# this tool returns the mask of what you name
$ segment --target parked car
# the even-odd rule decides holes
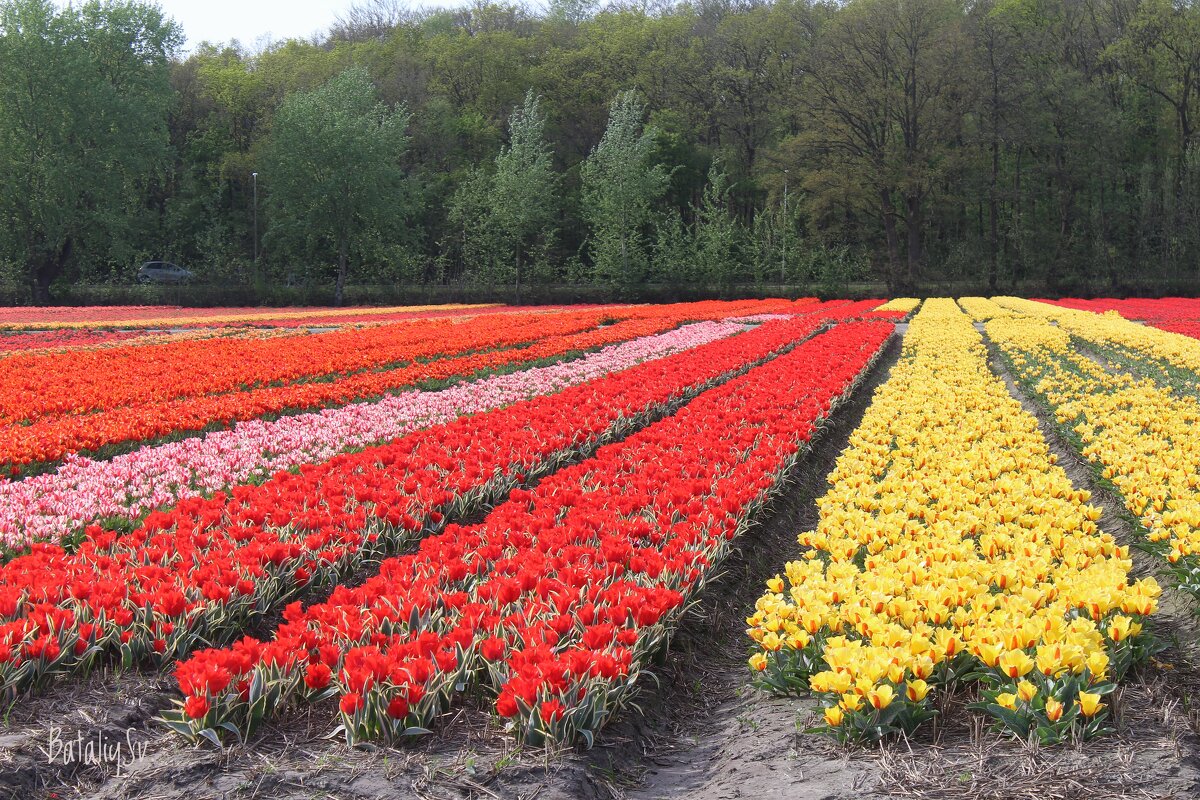
[[[141,265],[137,272],[136,281],[141,284],[159,283],[166,284],[187,284],[195,277],[192,272],[169,262],[159,261],[150,261]]]

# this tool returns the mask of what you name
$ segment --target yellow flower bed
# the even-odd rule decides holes
[[[963,297],[958,300],[960,306],[974,321],[979,322],[985,321],[995,318],[1015,316],[1016,312],[1001,306],[991,299],[980,297]]]
[[[900,311],[907,314],[913,312],[921,303],[920,299],[912,298],[894,298],[876,308],[875,311]]]
[[[1036,424],[989,369],[981,335],[952,300],[928,300],[913,320],[901,356],[830,475],[831,488],[818,502],[821,517],[815,530],[801,534],[802,556],[771,581],[747,622],[757,648],[749,663],[760,685],[780,693],[810,689],[825,701],[825,729],[843,738],[864,739],[911,728],[933,715],[932,689],[963,677],[982,683],[980,709],[1023,738],[1035,730],[1042,741],[1058,741],[1074,729],[1088,735],[1102,730],[1102,697],[1140,653],[1141,619],[1154,611],[1160,590],[1153,578],[1129,583],[1129,553],[1095,525],[1101,513],[1056,464]]]
[[[1092,315],[1096,320],[1052,326],[1041,320],[997,321],[987,325],[988,334],[1013,362],[1022,381],[1031,386],[1054,411],[1057,421],[1076,436],[1082,452],[1119,491],[1128,510],[1137,517],[1146,530],[1148,539],[1173,566],[1183,588],[1200,597],[1200,426],[1200,403],[1193,397],[1177,394],[1146,379],[1137,380],[1125,374],[1111,374],[1087,358],[1072,351],[1066,328],[1088,343],[1131,335],[1126,330],[1114,334],[1098,332],[1099,327],[1119,328],[1131,324],[1122,320]],[[1152,328],[1147,330],[1146,350],[1154,347]]]
[[[1017,298],[1000,297],[995,299],[998,304],[1024,315],[1052,320],[1062,329],[1090,343],[1117,348],[1137,357],[1162,360],[1176,367],[1200,374],[1200,340],[1191,337],[1128,321],[1114,311],[1101,314],[1058,307],[1049,304]]]

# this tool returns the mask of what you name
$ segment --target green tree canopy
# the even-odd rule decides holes
[[[628,287],[636,284],[644,278],[649,263],[645,243],[645,229],[651,220],[653,205],[667,190],[670,174],[660,165],[650,163],[655,147],[656,130],[651,126],[644,127],[644,108],[633,91],[624,91],[613,100],[606,131],[581,168],[584,216],[590,227],[590,237],[595,277],[602,282]]]
[[[167,170],[169,152],[166,117],[172,98],[169,57],[181,42],[181,31],[154,6],[132,2],[91,2],[59,10],[47,0],[13,0],[0,5],[0,220],[0,241],[9,257],[22,264],[37,301],[48,300],[51,284],[72,265],[77,251],[111,251],[115,241],[141,221],[149,184]]]
[[[395,240],[415,208],[400,160],[408,144],[409,114],[403,108],[392,110],[379,101],[374,85],[364,70],[353,67],[313,91],[293,92],[281,104],[265,147],[263,177],[269,191],[268,241],[284,253],[335,266],[335,303],[342,303],[351,258],[363,259],[377,240]]]

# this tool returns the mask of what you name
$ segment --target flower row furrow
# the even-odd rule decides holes
[[[13,423],[110,410],[133,404],[155,403],[334,375],[343,376],[369,369],[520,344],[591,329],[607,317],[627,318],[618,313],[589,310],[574,313],[498,315],[468,319],[437,319],[268,339],[223,339],[136,346],[100,351],[75,351],[48,355],[9,357],[0,378],[0,419]]]
[[[824,702],[824,730],[848,740],[875,739],[896,731],[909,731],[936,714],[935,690],[964,685],[978,689],[979,701],[970,706],[1018,737],[1047,743],[1101,732],[1106,713],[1103,701],[1132,663],[1146,657],[1153,647],[1142,633],[1143,620],[1155,610],[1160,589],[1152,577],[1131,582],[1128,550],[1096,526],[1102,509],[1088,504],[1089,493],[1075,489],[1041,435],[1038,425],[990,369],[982,337],[952,300],[927,300],[908,331],[901,359],[880,389],[829,478],[831,489],[818,501],[820,516],[816,529],[800,534],[803,555],[772,580],[747,623],[757,650],[749,661],[757,684],[780,694],[809,690]]]
[[[422,543],[416,554],[383,561],[379,575],[356,589],[337,589],[327,601],[303,611],[293,604],[273,642],[244,639],[228,649],[202,651],[177,668],[184,704],[168,720],[180,731],[195,736],[231,726],[243,732],[287,704],[337,693],[348,738],[391,738],[429,725],[472,677],[497,693],[497,710],[521,739],[566,741],[592,736],[635,682],[640,664],[664,639],[682,607],[712,573],[753,511],[759,508],[831,406],[849,390],[894,328],[887,322],[842,323],[740,378],[704,393],[675,414],[545,479],[533,491],[517,490],[475,527],[454,526]]]
[[[265,420],[245,420],[229,430],[137,450],[105,461],[71,457],[57,471],[0,485],[0,543],[17,550],[35,541],[55,541],[75,535],[85,525],[103,518],[133,519],[150,510],[172,504],[183,498],[220,490],[302,464],[323,462],[341,451],[383,443],[417,429],[555,391],[650,360],[723,338],[745,329],[740,323],[706,322],[617,344],[575,360],[457,384],[441,391],[415,391],[386,396],[378,401]]]
[[[434,315],[483,313],[509,310],[494,304],[447,304],[418,306],[337,308],[185,308],[164,306],[101,306],[38,308],[14,307],[0,310],[0,329],[42,329],[161,328],[206,325],[267,324],[277,325],[291,321],[303,325],[326,322],[334,324]]]
[[[1128,511],[1140,522],[1150,549],[1164,558],[1183,589],[1200,598],[1200,421],[1200,402],[1194,395],[1177,393],[1150,380],[1110,371],[1075,351],[1066,326],[1053,326],[1038,318],[988,325],[988,335],[1008,357],[1021,382],[1053,412],[1057,422],[1103,478],[1117,489]],[[1109,332],[1098,335],[1098,341],[1132,338],[1146,330],[1146,350],[1153,348],[1155,334],[1122,319],[1106,317],[1070,326],[1077,337],[1090,343],[1086,332],[1108,327]]]
[[[585,455],[604,441],[627,434],[698,393],[791,346],[824,324],[819,315],[776,322],[542,397],[418,431],[386,444],[278,473],[261,485],[237,486],[208,498],[188,498],[169,511],[153,511],[131,532],[121,535],[92,526],[76,553],[43,543],[0,567],[0,675],[8,695],[38,684],[54,674],[84,669],[100,654],[116,656],[124,663],[169,661],[203,642],[217,643],[237,633],[249,617],[265,612],[311,582],[331,580],[355,568],[367,556],[392,549],[409,536],[441,528],[447,516],[460,518],[499,498],[528,479]]]
[[[339,405],[413,387],[560,356],[575,351],[585,351],[616,342],[658,333],[676,326],[681,320],[674,315],[641,319],[631,319],[590,330],[552,334],[520,347],[453,356],[381,371],[370,371],[327,382],[310,382],[198,397],[181,398],[161,403],[133,404],[98,413],[41,420],[32,424],[0,428],[0,454],[7,454],[12,462],[53,462],[79,450],[95,452],[123,442],[145,441],[172,434],[181,435],[214,424],[221,425],[284,413]]]

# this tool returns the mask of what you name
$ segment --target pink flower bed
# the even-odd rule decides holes
[[[340,452],[394,439],[416,429],[566,388],[621,369],[720,339],[745,328],[736,321],[695,323],[673,331],[614,345],[574,361],[502,375],[437,391],[412,391],[374,401],[281,418],[273,421],[253,420],[240,423],[230,430],[138,450],[104,462],[72,456],[55,472],[7,483],[0,481],[0,542],[13,550],[37,541],[55,541],[96,520],[108,517],[134,518],[144,512],[193,496],[239,484],[305,463],[323,462]]]

